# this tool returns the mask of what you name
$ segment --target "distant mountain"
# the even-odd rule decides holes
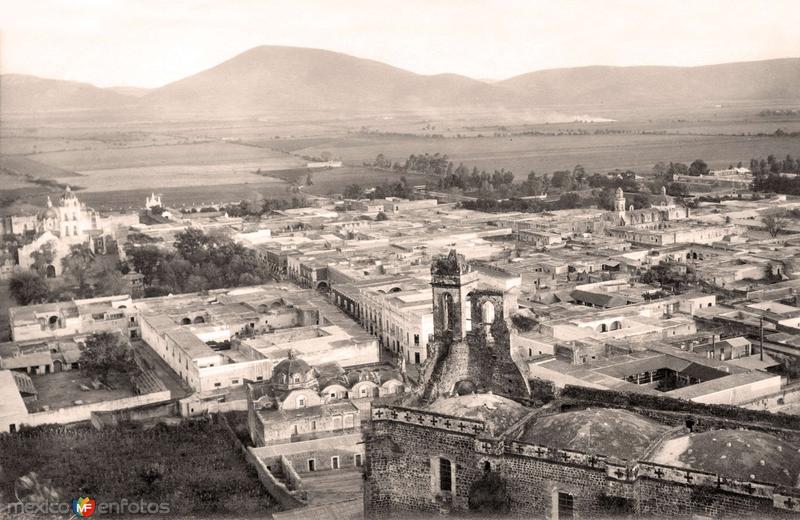
[[[349,113],[366,110],[389,111],[454,107],[498,105],[503,101],[502,90],[473,79],[453,74],[427,76],[417,74],[374,61],[323,50],[291,47],[263,46],[247,51],[215,67],[157,89],[143,98],[144,103],[175,110],[210,110],[244,113],[278,110],[319,110]]]
[[[559,105],[596,104],[649,106],[671,103],[719,103],[749,100],[755,101],[786,100],[800,101],[800,58],[783,59],[692,67],[660,67],[650,66],[618,67],[598,66],[545,70],[525,74],[494,84],[512,91],[528,105]]]
[[[6,74],[0,76],[0,111],[5,113],[22,112],[40,112],[66,110],[101,109],[117,108],[135,102],[135,98],[85,83],[70,81],[47,79],[28,75]]]
[[[734,101],[790,103],[800,102],[800,58],[796,58],[693,67],[618,67],[598,66],[538,71],[501,81],[477,80],[453,74],[420,75],[375,61],[319,49],[273,46],[260,46],[247,51],[214,67],[156,89],[118,87],[103,89],[88,84],[16,75],[0,76],[0,107],[7,112],[135,107],[154,113],[202,113],[229,116],[310,110],[344,116],[358,113],[471,108],[498,109],[527,109],[556,104],[566,110],[571,106],[595,105],[646,107],[675,104],[716,104]]]
[[[138,98],[143,96],[151,92],[153,90],[150,88],[137,87],[121,86],[106,87],[105,90],[111,91],[125,96],[134,97]]]

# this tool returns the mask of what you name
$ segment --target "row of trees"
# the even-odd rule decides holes
[[[750,162],[750,168],[754,175],[760,175],[764,176],[773,173],[800,173],[800,159],[796,160],[790,155],[787,154],[786,158],[781,160],[770,154],[766,159],[762,158],[753,158]]]

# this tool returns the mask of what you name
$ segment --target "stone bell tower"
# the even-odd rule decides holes
[[[468,294],[474,289],[477,283],[477,273],[473,271],[462,255],[457,254],[456,250],[451,250],[448,255],[437,258],[431,264],[431,282],[433,297],[433,307],[434,337],[438,339],[448,335],[455,341],[462,341],[469,330],[470,315]]]

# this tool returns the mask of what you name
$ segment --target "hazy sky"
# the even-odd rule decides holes
[[[363,0],[285,0],[0,0],[0,71],[84,81],[100,85],[159,86],[210,67],[254,46],[268,44],[323,48],[381,61],[422,74],[453,72],[479,78],[504,78],[534,70],[596,64],[619,65],[689,65],[800,56],[800,0],[547,0]]]

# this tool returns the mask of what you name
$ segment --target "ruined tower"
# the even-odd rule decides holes
[[[433,260],[431,267],[431,280],[433,304],[434,338],[439,339],[447,336],[456,341],[461,341],[470,329],[470,316],[469,301],[467,296],[477,283],[477,275],[466,261],[462,255],[458,255],[454,249],[447,255]]]
[[[528,383],[511,357],[509,320],[516,305],[516,293],[483,285],[479,279],[479,273],[452,249],[448,255],[434,259],[431,267],[434,329],[434,339],[428,346],[428,358],[422,368],[422,401],[429,404],[438,397],[456,394],[490,392],[508,395],[527,396],[529,392]]]

